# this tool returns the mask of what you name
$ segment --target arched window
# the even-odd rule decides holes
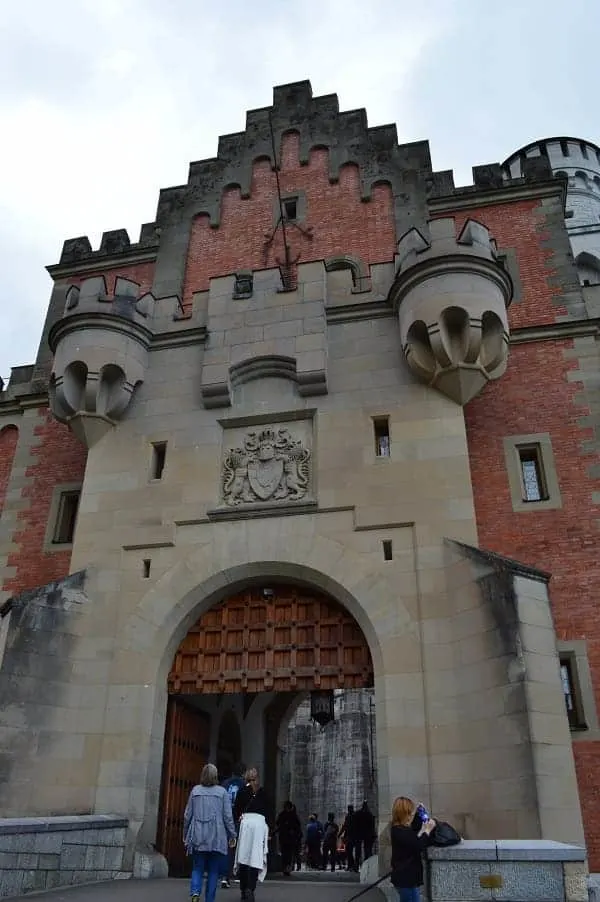
[[[600,258],[589,252],[581,252],[576,258],[575,262],[576,264],[580,283],[585,286],[600,285]]]
[[[368,272],[368,268],[361,259],[349,254],[343,254],[328,258],[324,262],[325,271],[329,273],[342,272],[348,273],[352,283],[351,290],[354,292],[367,291],[371,288],[369,276]]]

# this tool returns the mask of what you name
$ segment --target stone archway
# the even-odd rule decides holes
[[[390,770],[398,756],[416,754],[412,747],[404,749],[403,708],[394,706],[392,722],[388,717],[389,699],[395,699],[409,669],[412,692],[420,692],[412,674],[420,670],[414,620],[408,608],[414,604],[412,583],[392,568],[382,569],[379,556],[362,554],[328,536],[317,534],[309,521],[291,517],[287,520],[265,520],[259,527],[249,522],[211,526],[193,550],[166,571],[138,602],[123,622],[114,649],[114,669],[128,674],[126,694],[117,684],[111,698],[111,722],[115,728],[105,728],[100,755],[100,767],[113,765],[115,744],[125,719],[129,725],[129,743],[135,743],[136,757],[129,756],[121,779],[130,785],[128,807],[131,830],[138,849],[147,849],[156,839],[168,695],[167,680],[177,648],[200,616],[228,596],[253,583],[263,585],[268,580],[291,583],[326,593],[354,617],[369,647],[373,666],[377,718],[379,798],[389,796]],[[123,784],[108,781],[96,788],[95,809],[98,813],[113,811],[115,795]],[[389,759],[388,736],[394,732],[394,760]],[[135,669],[134,686],[129,675]]]
[[[332,597],[307,586],[274,580],[260,583],[253,582],[214,605],[193,624],[177,649],[168,677],[169,715],[165,737],[165,760],[161,789],[161,811],[157,834],[157,848],[166,856],[173,875],[184,873],[185,862],[181,854],[182,817],[185,800],[172,787],[190,789],[190,778],[197,780],[201,768],[208,760],[208,749],[203,756],[198,741],[205,731],[202,710],[203,702],[239,695],[248,700],[266,692],[271,699],[264,713],[264,757],[261,765],[257,760],[272,807],[276,800],[277,740],[280,722],[294,694],[311,690],[355,689],[373,686],[373,668],[369,646],[355,619]],[[221,776],[227,776],[241,749],[241,738],[237,718],[230,709],[220,719],[216,745],[216,762]],[[207,708],[204,716],[211,720]]]

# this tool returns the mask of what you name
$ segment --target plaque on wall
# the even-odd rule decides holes
[[[286,427],[267,427],[246,432],[237,447],[228,448],[224,454],[221,474],[223,502],[229,506],[262,502],[290,502],[303,500],[309,492],[312,472],[311,452],[302,439]]]

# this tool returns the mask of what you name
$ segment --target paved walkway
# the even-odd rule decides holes
[[[65,888],[18,897],[19,900],[46,899],[50,902],[186,902],[189,898],[189,884],[187,880],[168,879],[145,881],[132,880],[114,881],[86,886]],[[298,880],[275,879],[266,881],[256,889],[256,902],[346,902],[362,887],[358,884],[345,882]],[[216,902],[240,902],[239,888],[218,890]],[[384,902],[385,897],[375,888],[362,896],[359,902]]]

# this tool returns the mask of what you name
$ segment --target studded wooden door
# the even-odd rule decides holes
[[[346,610],[325,595],[296,586],[270,584],[269,588],[251,587],[219,604],[204,614],[192,628],[179,646],[168,681],[170,694],[251,693],[266,691],[303,691],[316,689],[359,688],[372,686],[373,670],[369,648],[358,625]]]
[[[188,876],[190,869],[190,861],[187,857],[183,845],[183,815],[191,788],[199,782],[202,768],[208,761],[210,737],[210,719],[206,713],[195,710],[177,698],[169,697],[165,738],[163,772],[157,848],[167,858],[171,876]]]

